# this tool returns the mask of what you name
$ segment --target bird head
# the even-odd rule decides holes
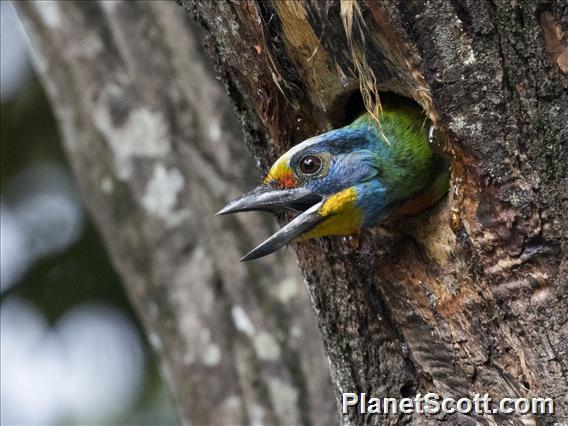
[[[293,220],[241,259],[250,260],[272,253],[290,242],[329,235],[345,235],[358,232],[362,227],[378,222],[388,215],[390,206],[398,200],[402,200],[416,191],[416,182],[426,183],[430,176],[429,164],[431,155],[426,132],[423,136],[426,143],[415,144],[399,139],[413,137],[414,134],[399,132],[416,123],[390,123],[385,112],[380,129],[367,113],[350,125],[310,138],[290,149],[275,162],[261,185],[226,205],[218,215],[255,210],[278,212],[289,209],[300,212]]]

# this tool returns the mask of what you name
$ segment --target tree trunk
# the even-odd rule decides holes
[[[358,240],[327,238],[294,244],[330,363],[337,400],[342,392],[365,393],[380,397],[399,397],[431,392],[456,398],[487,393],[492,397],[554,397],[556,413],[541,422],[562,422],[568,415],[568,309],[568,218],[566,214],[568,178],[568,50],[566,46],[568,11],[561,0],[514,2],[457,0],[337,2],[272,0],[268,1],[182,1],[184,5],[206,30],[206,46],[245,126],[247,145],[264,170],[287,148],[314,134],[348,123],[361,108],[377,111],[380,91],[392,91],[417,101],[446,136],[452,163],[451,191],[446,200],[423,214],[367,230]],[[296,289],[292,305],[272,297],[276,282],[291,274],[286,257],[276,255],[243,267],[236,256],[271,232],[263,221],[215,220],[210,213],[241,190],[230,180],[247,168],[236,134],[226,126],[221,95],[204,69],[188,25],[169,4],[77,4],[65,2],[56,7],[64,19],[26,4],[21,6],[40,52],[40,68],[58,113],[69,151],[91,207],[139,311],[171,372],[185,411],[197,423],[224,423],[227,417],[204,411],[203,382],[217,403],[232,394],[242,422],[250,422],[260,406],[266,423],[329,423],[326,382],[303,291]],[[341,417],[346,424],[535,423],[535,417],[405,414],[368,417],[351,410]],[[307,404],[292,411],[277,405],[284,395],[262,393],[274,380],[288,384],[287,399]],[[207,367],[212,343],[224,351],[218,365]],[[258,348],[261,334],[267,342],[276,331],[276,341]],[[300,342],[290,324],[301,324]],[[273,360],[262,359],[262,352],[280,355]],[[253,322],[253,327],[239,315],[244,311]],[[277,295],[288,294],[281,283]],[[305,376],[309,364],[316,375]]]
[[[207,30],[210,51],[248,128],[250,149],[265,167],[287,148],[312,135],[349,122],[359,93],[369,111],[376,109],[379,90],[389,90],[416,100],[447,135],[453,162],[451,193],[446,202],[416,218],[369,231],[355,250],[343,238],[328,238],[298,244],[296,250],[328,352],[336,391],[364,392],[380,396],[409,396],[430,391],[453,397],[488,392],[493,398],[543,396],[556,398],[556,421],[568,415],[565,397],[568,389],[567,284],[568,219],[566,215],[568,178],[568,51],[565,46],[568,14],[561,1],[522,2],[418,1],[271,2],[183,2]],[[353,410],[342,420],[358,424],[366,421]],[[397,424],[410,419],[392,416],[381,421]],[[426,417],[410,416],[417,423]]]

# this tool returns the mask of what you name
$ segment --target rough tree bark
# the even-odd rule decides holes
[[[568,178],[567,9],[562,1],[390,1],[290,2],[276,0],[265,2],[182,2],[208,33],[208,47],[247,126],[249,147],[265,167],[290,146],[314,134],[349,121],[358,92],[369,110],[376,109],[378,90],[389,90],[416,100],[447,135],[454,168],[450,198],[445,203],[419,217],[366,232],[360,246],[354,249],[341,237],[297,244],[297,251],[329,357],[336,390],[395,396],[431,391],[454,397],[488,392],[493,398],[547,396],[555,398],[557,415],[547,421],[567,419],[568,348],[566,299],[568,284],[568,219],[566,215]],[[385,423],[428,420],[416,415],[384,418]],[[352,411],[342,420],[359,425],[367,420]],[[458,422],[481,421],[463,417]],[[486,417],[485,422],[504,420]]]
[[[356,392],[395,397],[435,392],[453,398],[485,392],[494,397],[554,397],[556,413],[541,422],[563,422],[568,414],[568,309],[568,219],[566,215],[568,178],[568,55],[566,47],[568,12],[561,0],[508,2],[459,0],[302,2],[301,1],[181,2],[206,29],[206,46],[243,122],[248,146],[264,170],[280,153],[309,136],[345,123],[364,107],[376,109],[379,91],[392,91],[415,100],[447,135],[452,164],[452,187],[448,199],[423,214],[366,231],[356,245],[341,237],[302,242],[295,247],[330,363],[335,392]],[[327,382],[317,367],[313,378],[293,369],[298,359],[303,367],[322,363],[312,331],[302,329],[305,349],[299,347],[288,321],[310,326],[302,295],[294,293],[296,304],[266,302],[277,276],[286,274],[282,256],[273,256],[244,268],[235,255],[270,233],[258,222],[242,222],[238,238],[223,226],[236,226],[240,217],[227,222],[204,219],[215,203],[234,195],[227,171],[240,159],[235,174],[246,168],[235,133],[221,130],[223,140],[217,140],[208,120],[217,116],[220,100],[204,112],[192,104],[222,97],[196,78],[210,78],[202,68],[195,74],[202,60],[193,44],[194,34],[180,36],[180,14],[164,4],[102,7],[62,3],[58,8],[65,20],[27,4],[20,6],[39,49],[42,74],[58,112],[68,148],[91,207],[132,296],[171,371],[185,411],[199,422],[223,423],[226,418],[207,416],[197,387],[207,379],[216,400],[233,393],[241,422],[251,421],[257,405],[263,407],[266,423],[328,423],[329,409],[316,389]],[[347,423],[536,423],[537,418],[405,415],[366,417],[350,412],[341,419]],[[274,392],[269,400],[263,398],[267,373],[290,384],[289,398],[307,395],[312,399],[297,411],[283,411]],[[257,328],[278,329],[280,356],[272,365],[253,350]],[[210,337],[229,354],[213,371],[203,366]],[[234,307],[246,305],[256,332],[251,337]],[[203,297],[202,292],[211,292],[213,314],[190,297]],[[193,285],[187,271],[198,271],[207,285]],[[196,323],[210,331],[206,339],[192,334]],[[227,374],[225,390],[208,372]],[[221,189],[211,196],[214,179],[222,179]]]

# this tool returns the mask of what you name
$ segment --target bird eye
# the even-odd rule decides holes
[[[307,155],[300,160],[299,164],[299,168],[302,173],[306,175],[313,175],[319,172],[322,168],[322,162],[321,158],[315,155]]]

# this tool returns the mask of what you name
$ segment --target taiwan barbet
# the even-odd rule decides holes
[[[449,175],[448,162],[439,154],[433,152],[431,145],[431,127],[418,108],[383,105],[379,119],[380,125],[366,112],[349,125],[308,139],[293,147],[276,161],[260,186],[226,205],[218,215],[257,210],[279,212],[285,209],[291,209],[300,212],[296,217],[264,242],[243,257],[242,261],[258,258],[274,252],[292,241],[299,241],[323,236],[356,234],[363,228],[379,223],[389,217],[417,213],[431,206],[443,197],[448,189]]]

